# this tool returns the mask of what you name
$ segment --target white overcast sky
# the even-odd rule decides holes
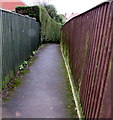
[[[44,0],[47,1],[50,1],[48,2],[54,5],[55,5],[56,9],[57,9],[58,13],[63,14],[68,13],[66,14],[71,14],[72,12],[77,13],[81,13],[99,4],[105,1],[105,0]],[[22,0],[25,2],[29,5],[30,5],[34,2],[32,1],[38,1],[36,0]],[[45,1],[42,0],[39,1]]]

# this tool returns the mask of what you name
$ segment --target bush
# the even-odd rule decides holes
[[[60,29],[62,25],[63,24],[58,23],[51,18],[45,8],[40,6],[18,6],[20,7],[16,7],[16,12],[21,14],[30,16],[31,17],[35,17],[38,23],[39,22],[40,22],[41,28],[41,34],[40,39],[41,37],[41,43],[51,42],[55,42],[59,43],[60,41]]]

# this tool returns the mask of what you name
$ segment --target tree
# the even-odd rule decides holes
[[[57,14],[55,19],[57,23],[58,22],[62,24],[66,23],[65,22],[65,19],[63,15],[61,14]]]
[[[53,6],[55,5],[49,4],[43,4],[44,7],[47,11],[51,18],[52,18],[57,22],[61,23],[62,25],[64,22],[64,20],[62,16],[63,15],[57,14],[57,11],[55,7]]]
[[[44,4],[43,5],[47,11],[48,13],[51,17],[51,18],[55,19],[56,15],[57,17],[57,12],[55,7],[51,4],[50,5]]]

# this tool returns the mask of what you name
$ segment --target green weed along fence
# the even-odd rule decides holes
[[[0,59],[2,59],[2,83],[3,87],[7,84],[10,79],[15,75],[18,69],[18,67],[24,60],[28,59],[31,53],[38,48],[39,44],[39,27],[40,29],[39,23],[35,20],[31,18],[14,13],[8,12],[9,11],[0,10],[0,12],[2,23],[2,29],[0,34],[2,34],[2,56],[0,56]]]

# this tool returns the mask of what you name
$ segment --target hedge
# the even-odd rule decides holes
[[[40,35],[41,39],[41,43],[54,42],[55,42],[59,43],[60,41],[60,29],[62,25],[59,23],[58,23],[51,18],[45,8],[41,6],[19,6],[17,7],[16,8],[16,12],[20,14],[27,15],[31,17],[36,18],[37,21],[40,22],[41,28],[41,37]]]

